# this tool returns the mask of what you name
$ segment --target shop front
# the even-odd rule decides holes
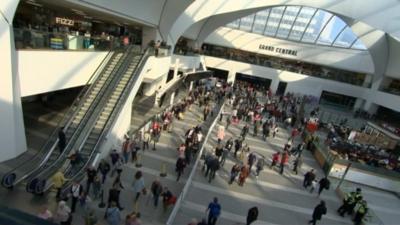
[[[36,2],[33,6],[30,1],[21,1],[17,9],[13,24],[14,29],[15,45],[17,49],[42,49],[65,50],[107,50],[115,48],[125,44],[141,44],[142,30],[140,26],[132,25],[123,22],[113,18],[99,19],[90,12],[84,12],[77,9],[65,8],[58,6]]]

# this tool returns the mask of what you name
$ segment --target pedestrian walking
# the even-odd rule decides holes
[[[363,200],[359,202],[356,207],[356,212],[353,222],[354,220],[354,225],[361,225],[365,216],[368,212],[368,208],[367,203],[365,200]]]
[[[299,170],[300,170],[303,163],[303,159],[302,155],[300,155],[294,160],[293,167],[293,172],[297,175]]]
[[[233,165],[231,169],[230,178],[228,183],[231,184],[232,184],[238,175],[241,169],[241,166],[238,164],[234,164],[236,165]]]
[[[216,172],[220,167],[219,160],[216,158],[214,158],[210,163],[210,172],[208,181],[209,183],[215,178]]]
[[[261,157],[259,157],[259,158],[256,165],[256,179],[259,176],[260,172],[264,169],[265,161],[265,157],[263,156]]]
[[[86,189],[86,193],[89,193],[91,185],[94,181],[95,178],[97,174],[97,171],[93,168],[95,167],[89,166],[91,167],[87,168],[86,172],[87,176]]]
[[[158,205],[159,198],[163,190],[163,188],[159,180],[157,179],[154,181],[153,182],[151,186],[151,192],[153,196],[153,199],[154,207],[157,207]]]
[[[110,169],[110,164],[104,159],[103,158],[100,162],[97,170],[102,174],[102,183],[103,185],[105,181],[108,173],[109,173]]]
[[[149,131],[145,131],[143,137],[143,145],[142,147],[143,151],[148,150],[149,148],[149,143],[151,139],[151,136]]]
[[[186,166],[186,162],[184,158],[182,157],[178,157],[177,162],[176,160],[176,164],[177,180],[175,181],[179,181],[180,178],[183,173]]]
[[[304,188],[306,188],[311,185],[312,181],[315,180],[316,176],[314,173],[314,169],[311,169],[311,170],[307,172],[304,176],[303,185]]]
[[[249,209],[248,212],[246,220],[246,225],[250,225],[252,223],[257,220],[259,212],[257,207],[253,207]]]
[[[64,173],[60,170],[54,174],[51,179],[52,183],[53,183],[53,187],[57,190],[56,199],[57,201],[60,200],[61,190],[64,184],[67,180],[64,175]]]
[[[327,177],[326,175],[324,178],[323,178],[319,181],[319,185],[318,196],[321,194],[324,189],[328,190],[330,187],[330,182],[328,178]]]
[[[71,205],[71,212],[74,213],[76,208],[76,203],[78,202],[79,198],[81,195],[83,190],[82,186],[79,182],[75,181],[74,182],[71,187],[70,192],[72,200]]]
[[[134,180],[132,186],[133,192],[135,196],[134,202],[136,203],[137,202],[139,198],[141,193],[146,193],[144,180],[143,175],[141,171],[137,171],[135,175]]]
[[[117,206],[115,202],[112,202],[111,205],[111,207],[106,210],[106,219],[109,225],[120,225],[122,220],[120,211]]]
[[[130,152],[130,145],[131,143],[129,138],[126,138],[124,142],[122,144],[122,154],[124,159],[124,163],[128,163]]]
[[[71,209],[67,206],[67,205],[65,201],[60,201],[58,204],[57,208],[56,217],[60,223],[60,225],[71,225],[73,217],[72,219]]]
[[[249,170],[251,174],[251,172],[252,168],[257,159],[257,157],[254,152],[250,153],[248,156],[248,160],[247,164],[249,165]]]
[[[215,225],[219,216],[220,216],[221,210],[221,206],[218,202],[218,198],[214,197],[213,201],[209,203],[208,207],[206,210],[206,214],[208,211],[208,225]]]
[[[324,201],[321,201],[314,209],[312,216],[312,220],[309,221],[308,224],[316,225],[316,223],[317,221],[322,219],[322,215],[325,215],[327,213],[327,209]]]
[[[248,166],[247,165],[243,165],[241,169],[241,171],[239,175],[239,186],[243,186],[247,177],[249,176],[250,171]]]
[[[228,156],[229,150],[227,148],[223,148],[223,150],[220,162],[220,167],[223,167],[226,160],[227,154]]]
[[[64,132],[64,127],[61,127],[58,132],[58,145],[60,153],[60,156],[64,150],[66,146],[66,136]]]
[[[123,208],[120,204],[120,198],[121,186],[118,184],[114,182],[113,186],[110,188],[108,193],[107,208],[110,208],[112,203],[115,203],[117,207],[121,210],[123,210]]]
[[[280,174],[283,174],[284,172],[284,167],[288,164],[289,160],[289,153],[286,151],[285,151],[282,156],[281,158],[280,167]]]
[[[279,161],[280,163],[281,153],[279,152],[277,152],[273,154],[272,157],[272,161],[270,167],[271,170]]]

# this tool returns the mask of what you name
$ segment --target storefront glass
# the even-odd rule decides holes
[[[15,43],[16,49],[42,49],[65,50],[100,50],[98,51],[109,50],[127,44],[134,44],[141,45],[142,33],[141,27],[124,25],[122,22],[113,21],[109,18],[105,20],[94,19],[93,16],[79,10],[59,7],[54,5],[44,4],[39,4],[33,5],[26,1],[22,1],[19,5],[13,22]]]

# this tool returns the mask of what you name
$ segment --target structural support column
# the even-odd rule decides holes
[[[230,83],[234,84],[236,77],[236,71],[232,70],[230,70],[228,74],[227,82]]]
[[[17,157],[19,155],[27,150],[23,119],[19,79],[17,71],[17,58],[14,43],[14,39],[12,25],[12,20],[19,1],[3,0],[1,1],[0,6],[1,15],[0,13],[0,50],[1,48],[0,57],[1,60],[0,73],[1,86],[0,91],[0,114],[1,118],[0,127],[0,142],[1,146],[0,151],[0,162]]]
[[[275,94],[278,88],[278,86],[280,81],[278,77],[274,78],[276,79],[272,79],[271,83],[270,88],[272,92],[273,93]]]

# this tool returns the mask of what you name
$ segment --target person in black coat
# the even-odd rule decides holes
[[[314,225],[316,225],[317,220],[321,220],[323,214],[324,216],[327,212],[327,209],[324,201],[321,201],[314,209],[312,216],[312,220],[311,220],[307,223]]]
[[[184,169],[186,166],[186,162],[184,158],[180,157],[177,159],[176,166],[176,172],[178,173],[177,177],[177,181],[179,181],[180,178],[183,173]]]
[[[250,225],[252,223],[257,220],[258,216],[258,209],[257,207],[253,207],[249,209],[246,221],[246,225]]]
[[[318,196],[322,193],[323,189],[327,189],[328,190],[330,186],[330,182],[328,178],[326,177],[322,178],[319,182],[319,187]]]
[[[58,145],[60,153],[61,155],[66,146],[66,136],[63,130],[65,128],[63,127],[62,126],[58,132],[58,136],[59,140],[58,141]]]

